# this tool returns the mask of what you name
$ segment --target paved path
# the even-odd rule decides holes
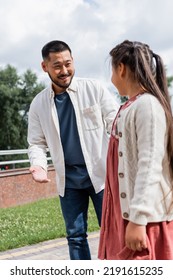
[[[10,250],[4,252],[0,252],[0,260],[69,260],[68,248],[66,239],[65,238],[62,238],[58,239],[42,242],[35,245],[27,246],[21,248]],[[99,238],[99,232],[92,232],[94,233],[89,233],[88,238],[88,240],[91,252],[92,259],[95,260],[97,259],[98,246]]]

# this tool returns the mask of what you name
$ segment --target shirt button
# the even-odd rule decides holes
[[[126,194],[127,193],[123,192],[120,194],[121,198],[126,198]]]
[[[119,173],[119,177],[122,178],[124,178],[124,173]]]
[[[119,137],[122,137],[122,132],[120,132],[118,133]]]
[[[129,216],[130,215],[126,212],[124,212],[123,215],[124,218],[128,218]]]
[[[119,155],[121,158],[123,155],[123,154],[120,150]]]

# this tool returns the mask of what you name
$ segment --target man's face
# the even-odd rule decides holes
[[[53,88],[55,92],[56,93],[60,93],[66,90],[69,86],[71,82],[75,72],[74,67],[73,59],[69,51],[67,49],[66,51],[55,53],[51,53],[49,54],[49,58],[43,61],[42,63],[42,67],[45,72],[47,72],[53,84]]]

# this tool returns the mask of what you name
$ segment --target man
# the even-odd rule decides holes
[[[47,172],[46,149],[49,149],[56,172],[57,186],[61,204],[63,216],[66,224],[67,238],[69,247],[70,259],[75,260],[89,260],[91,257],[87,239],[87,217],[89,198],[90,196],[93,202],[100,226],[101,218],[102,203],[105,175],[105,166],[109,136],[114,118],[118,110],[118,106],[113,96],[96,80],[82,78],[74,78],[74,63],[70,47],[65,42],[59,41],[51,41],[44,46],[42,50],[42,55],[43,59],[42,66],[43,70],[49,75],[51,81],[51,85],[38,94],[31,103],[29,114],[28,134],[29,152],[28,152],[31,164],[30,170],[35,181],[40,182],[48,182]]]

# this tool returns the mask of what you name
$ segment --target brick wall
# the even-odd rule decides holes
[[[0,172],[0,208],[5,208],[24,204],[36,201],[40,199],[46,198],[53,197],[57,196],[57,191],[55,179],[55,172],[53,168],[49,168],[48,172],[48,176],[51,180],[51,182],[45,183],[39,184],[41,183],[37,183],[32,179],[32,175],[29,173],[28,169],[14,170],[7,172]]]

